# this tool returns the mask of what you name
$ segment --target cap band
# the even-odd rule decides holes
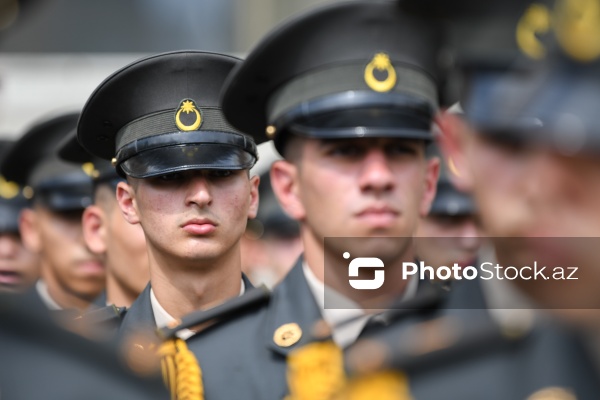
[[[423,71],[400,64],[393,66],[396,77],[395,85],[388,91],[381,93],[372,89],[367,83],[365,76],[366,62],[358,64],[337,65],[304,74],[292,80],[276,91],[271,97],[267,106],[267,114],[269,123],[273,123],[290,110],[301,104],[313,99],[342,92],[365,91],[384,97],[391,93],[401,93],[422,99],[430,103],[433,109],[438,109],[436,85],[433,79]]]
[[[127,145],[137,140],[149,137],[165,134],[169,134],[181,131],[177,126],[175,117],[178,109],[172,109],[146,115],[129,123],[120,129],[117,133],[115,143],[118,150]],[[241,133],[228,124],[223,115],[220,108],[210,107],[198,109],[202,116],[202,124],[195,132],[201,132],[208,131]]]

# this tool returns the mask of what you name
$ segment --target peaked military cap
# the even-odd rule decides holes
[[[59,144],[67,134],[75,128],[79,114],[74,113],[60,115],[34,124],[10,149],[2,162],[0,170],[6,179],[24,187],[23,191],[26,197],[32,197],[37,202],[55,211],[67,211],[83,209],[91,203],[91,179],[79,165],[65,162],[59,159],[57,152]]]
[[[431,120],[437,108],[437,54],[440,38],[436,27],[428,19],[405,13],[396,2],[378,1],[358,1],[331,5],[307,13],[286,23],[266,36],[229,78],[223,93],[222,106],[227,119],[235,128],[250,134],[259,142],[274,138],[276,148],[281,152],[285,136],[289,133],[318,138],[388,137],[401,137],[419,139],[431,139]]]
[[[19,231],[19,215],[21,210],[29,205],[29,200],[23,195],[21,187],[14,182],[8,181],[2,176],[0,176],[0,233],[15,233]],[[9,140],[0,140],[0,163],[5,154],[9,151],[10,147],[14,142]]]
[[[480,133],[497,136],[515,142],[527,142],[548,145],[565,154],[584,152],[597,153],[600,149],[600,124],[597,117],[597,111],[600,104],[600,29],[600,1],[580,2],[569,0],[543,1],[512,0],[513,10],[519,10],[519,14],[512,12],[512,18],[504,21],[504,27],[512,36],[516,57],[502,69],[486,67],[471,67],[467,69],[468,86],[465,98],[465,111],[467,117]],[[480,36],[480,30],[472,30],[472,36]]]
[[[77,132],[74,128],[60,145],[58,151],[59,157],[66,161],[81,165],[85,172],[89,174],[92,179],[94,186],[94,190],[98,185],[107,184],[115,188],[118,182],[123,181],[123,179],[117,172],[114,166],[108,161],[95,156],[87,152],[79,143],[77,139]]]
[[[219,98],[222,86],[228,74],[241,61],[236,58],[219,54],[191,51],[181,51],[152,56],[130,64],[107,78],[92,94],[84,107],[78,126],[78,140],[87,151],[96,156],[113,162],[120,173],[136,178],[144,178],[192,169],[246,169],[253,166],[257,158],[256,144],[250,137],[231,127],[224,119],[219,104]]]

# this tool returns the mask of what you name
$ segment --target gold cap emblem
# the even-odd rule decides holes
[[[271,125],[270,125],[266,127],[266,134],[269,139],[273,139],[275,135],[276,131],[276,130],[275,126]]]
[[[34,195],[34,189],[29,186],[25,186],[22,191],[23,196],[28,199],[32,199]]]
[[[542,4],[532,4],[525,12],[518,22],[516,29],[516,41],[522,52],[533,59],[542,59],[546,54],[546,50],[539,38],[552,29],[562,49],[571,57],[580,62],[587,62],[592,61],[600,57],[600,3],[596,0],[558,0],[553,10]]]
[[[557,387],[548,387],[537,391],[527,398],[527,400],[575,400],[577,399],[573,392],[569,390],[563,388]]]
[[[554,23],[557,38],[564,50],[574,59],[581,62],[588,62],[600,57],[600,3],[596,0],[561,0],[556,3]]]
[[[197,108],[194,100],[190,99],[185,99],[181,101],[181,102],[175,117],[176,126],[182,131],[195,131],[201,126],[202,122],[202,117],[200,112]],[[182,112],[185,113],[184,119],[187,120],[185,124],[181,119],[182,117]],[[190,113],[193,113],[193,116],[189,116]]]
[[[273,339],[276,344],[281,347],[289,347],[295,344],[301,339],[302,335],[302,331],[297,323],[289,323],[283,325],[276,329],[274,333]]]
[[[95,167],[95,165],[91,162],[87,162],[81,165],[81,167],[84,172],[87,175],[93,178],[98,178],[98,177],[100,173]]]
[[[536,59],[542,59],[547,52],[537,36],[548,32],[551,25],[551,17],[550,12],[545,5],[534,3],[528,8],[518,22],[516,29],[516,40],[518,45],[522,52],[531,58]]]
[[[18,195],[19,191],[19,186],[14,182],[6,181],[4,177],[0,176],[0,197],[4,198],[5,199],[9,199],[13,198]]]
[[[364,78],[369,88],[377,92],[388,92],[396,86],[397,78],[396,72],[391,62],[389,56],[385,53],[377,53],[367,65],[364,72]],[[375,71],[378,71],[378,75],[386,75],[386,77],[382,80],[375,76]]]

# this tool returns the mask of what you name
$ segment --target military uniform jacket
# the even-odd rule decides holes
[[[196,356],[201,368],[206,400],[245,398],[261,400],[282,399],[289,394],[286,376],[288,354],[313,340],[311,333],[316,323],[322,320],[321,311],[310,289],[302,268],[303,259],[301,257],[281,283],[274,288],[269,301],[261,306],[236,318],[221,322],[186,340],[188,347]],[[296,335],[297,339],[280,346],[282,336],[290,334]],[[285,329],[290,324],[297,324],[293,328]]]
[[[187,340],[188,347],[195,355],[201,367],[206,400],[245,398],[243,399],[281,399],[287,394],[286,373],[286,357],[289,352],[307,342],[309,329],[322,317],[319,308],[309,288],[302,270],[302,262],[300,259],[297,264],[273,291],[269,302],[248,312],[208,328]],[[297,323],[303,333],[298,342],[288,347],[282,347],[275,344],[274,335],[278,328],[288,323]]]
[[[119,341],[136,332],[154,332],[157,328],[151,303],[150,290],[151,292],[151,284],[149,283],[127,311],[123,315],[117,335]],[[242,274],[242,278],[244,282],[246,290],[250,290],[255,288],[245,274]]]

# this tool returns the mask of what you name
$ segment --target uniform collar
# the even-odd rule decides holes
[[[303,272],[309,287],[317,304],[319,305],[323,318],[332,330],[332,335],[333,339],[340,347],[344,348],[354,343],[364,328],[370,318],[377,319],[379,315],[374,315],[367,312],[358,304],[349,298],[331,288],[325,288],[325,284],[318,279],[305,261],[303,264]],[[410,299],[416,296],[418,285],[418,279],[414,277],[409,280],[404,293],[401,299],[402,301]],[[328,308],[325,304],[336,304],[344,308]]]
[[[169,314],[160,304],[157,299],[152,289],[150,289],[150,300],[155,322],[158,328],[162,328],[167,326],[171,323],[176,322],[176,319]],[[182,329],[175,334],[181,339],[186,340],[195,334],[195,332],[189,329]],[[246,285],[244,279],[241,279],[240,296],[244,294],[246,289]]]
[[[36,289],[43,303],[51,310],[61,310],[63,309],[50,295],[46,283],[40,278],[36,283]]]
[[[355,342],[370,317],[357,303],[331,288],[325,288],[325,284],[317,278],[306,262],[303,262],[302,269],[305,277],[312,294],[316,302],[320,309],[322,317],[332,330],[333,339],[340,347],[344,348]],[[334,304],[343,306],[343,308],[326,308],[326,296],[327,298],[327,304]],[[352,320],[352,322],[345,323],[343,322]]]

